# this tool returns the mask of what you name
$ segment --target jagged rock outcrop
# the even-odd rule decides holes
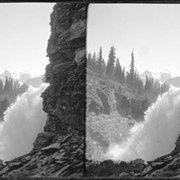
[[[116,111],[123,117],[131,117],[136,120],[139,121],[143,120],[144,116],[144,113],[150,105],[148,98],[141,94],[141,95],[134,92],[126,85],[128,84],[121,84],[114,81],[104,76],[100,76],[94,71],[91,68],[87,67],[87,85],[86,89],[87,89],[86,95],[87,99],[87,114],[94,113],[97,115],[100,114],[110,114]]]
[[[114,90],[102,79],[95,75],[95,72],[92,72],[91,69],[87,68],[87,82],[86,87],[87,93],[86,91],[87,105],[87,114],[93,112],[96,114],[109,114],[116,110],[116,101],[114,95]]]
[[[180,151],[180,135],[179,135],[176,141],[174,151]]]
[[[180,177],[180,152],[178,151],[172,151],[172,152],[168,154],[158,158],[152,161],[149,161],[147,162],[148,164],[144,170],[138,174],[135,175],[138,177],[176,177],[176,176]]]
[[[54,7],[51,16],[51,35],[48,42],[47,53],[50,62],[46,68],[45,81],[50,84],[46,90],[42,93],[43,103],[43,110],[47,113],[48,118],[43,132],[38,135],[34,143],[34,147],[31,152],[7,162],[0,162],[0,176],[5,176],[22,177],[26,176],[37,177],[80,177],[84,176],[84,161],[85,157],[84,148],[84,140],[86,99],[85,95],[86,85],[86,49],[85,51],[86,40],[87,3],[57,3]]]
[[[88,160],[86,163],[86,167],[87,176],[92,177],[90,176],[99,177],[130,177],[141,172],[145,169],[146,165],[145,165],[143,160],[139,159],[132,161],[128,163],[123,161],[119,162],[116,163],[111,160],[106,160],[102,162],[97,163],[93,163],[93,162]]]
[[[104,161],[97,164],[97,163],[88,160],[86,164],[88,166],[87,167],[86,171],[88,176],[105,177],[142,177],[151,178],[172,177],[180,177],[180,156],[179,141],[179,137],[176,143],[176,146],[173,151],[152,161],[147,161],[146,165],[143,160],[139,159],[130,162],[126,162],[122,161],[118,163],[116,163],[110,160]]]
[[[137,176],[142,177],[180,177],[180,136],[179,136],[175,144],[175,147],[173,151],[152,161],[149,161],[147,162],[148,164],[144,170],[141,173],[137,174]]]
[[[7,176],[20,177],[30,176],[33,177],[82,177],[84,174],[84,150],[83,152],[84,146],[84,140],[82,136],[80,136],[76,133],[72,133],[70,134],[56,137],[56,141],[53,143],[47,143],[46,141],[46,146],[38,149],[34,149],[29,153],[22,156],[9,161],[2,163],[1,161],[0,165],[0,176],[3,177]]]
[[[97,114],[102,114],[100,113],[106,114],[110,114],[113,110],[112,104],[111,101],[111,89],[106,86],[104,86],[100,84],[97,86],[98,85],[87,84],[88,93],[87,94],[87,111],[88,113],[93,112]]]
[[[45,91],[42,95],[43,99],[44,99],[43,104],[44,110],[48,115],[48,119],[46,125],[44,129],[47,132],[54,132],[60,134],[66,134],[69,126],[75,128],[79,130],[84,131],[85,110],[86,104],[85,94],[86,86],[86,51],[85,47],[86,43],[86,30],[87,8],[87,4],[81,3],[63,3],[59,4],[55,4],[53,12],[51,15],[51,35],[48,44],[47,51],[50,63],[46,68],[45,81],[51,84]]]

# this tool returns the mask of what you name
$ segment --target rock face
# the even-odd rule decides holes
[[[86,173],[87,171],[87,176],[102,177],[130,177],[141,172],[145,169],[145,165],[143,160],[139,159],[132,161],[128,163],[123,161],[119,162],[120,163],[115,163],[111,160],[106,160],[97,164],[90,162],[92,161],[87,161],[86,166],[87,166]]]
[[[104,161],[100,163],[97,164],[91,161],[87,161],[86,165],[87,167],[86,171],[88,176],[105,177],[145,177],[150,178],[171,177],[180,177],[180,151],[179,146],[180,136],[176,142],[176,146],[172,152],[163,156],[160,157],[152,161],[149,161],[145,164],[143,160],[139,159],[132,161],[128,163],[122,161],[118,163],[116,163],[110,160]]]
[[[57,3],[54,7],[51,17],[51,35],[48,42],[47,53],[50,62],[46,68],[45,81],[51,85],[42,93],[43,103],[43,110],[47,113],[48,118],[43,132],[38,135],[34,143],[34,147],[31,152],[7,162],[0,162],[0,176],[5,176],[22,177],[26,176],[37,177],[80,177],[84,176],[84,161],[85,157],[84,148],[84,139],[86,99],[85,95],[86,85],[86,50],[85,52],[86,37],[87,3]]]
[[[54,142],[46,140],[46,146],[41,147],[37,148],[36,146],[31,152],[25,155],[3,163],[0,163],[0,176],[6,177],[4,176],[23,177],[27,176],[36,177],[82,177],[84,170],[84,141],[82,137],[77,135],[77,133],[72,133],[65,136],[54,136]],[[53,138],[50,134],[49,137]],[[42,139],[42,133],[41,136]]]
[[[146,168],[140,173],[136,176],[147,177],[180,177],[180,136],[179,136],[175,144],[176,145],[174,149],[171,153],[168,154],[158,158],[152,161],[147,162],[148,164]]]
[[[48,115],[48,119],[45,128],[44,127],[45,132],[54,132],[60,134],[66,134],[69,126],[77,129],[83,132],[84,130],[85,111],[86,103],[85,93],[86,87],[86,51],[85,47],[86,43],[86,30],[87,8],[87,4],[81,3],[63,3],[59,4],[55,4],[53,12],[51,15],[51,35],[48,44],[47,51],[50,63],[46,68],[45,81],[51,84],[45,91],[42,95],[44,102],[43,101],[44,110]]]
[[[108,115],[116,111],[117,112],[123,117],[131,117],[136,120],[140,121],[144,119],[144,113],[150,105],[152,103],[148,98],[143,95],[136,92],[134,92],[129,88],[127,83],[121,84],[114,81],[104,76],[99,76],[96,72],[91,69],[91,67],[87,67],[87,84],[86,89],[87,89],[86,93],[87,101],[87,114],[88,114],[92,113],[97,115],[102,114],[106,114]]]
[[[97,80],[97,84],[93,82],[87,82],[87,113],[89,113],[93,112],[97,114],[102,114],[100,113],[106,114],[110,114],[114,109],[113,96],[112,98],[113,94],[111,88],[110,88],[105,85],[104,85],[100,83],[102,82]]]

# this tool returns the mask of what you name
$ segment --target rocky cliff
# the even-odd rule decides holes
[[[95,72],[91,71],[88,67],[87,69],[87,77],[86,86],[87,92],[86,90],[87,106],[87,110],[86,108],[87,116],[89,113],[102,114],[109,114],[116,110],[116,101],[114,95],[114,90],[104,81],[96,75],[95,76]]]
[[[152,102],[147,98],[145,94],[142,93],[140,94],[135,91],[132,91],[131,87],[130,89],[127,83],[120,83],[111,79],[105,75],[100,77],[95,70],[94,72],[93,69],[87,66],[87,78],[86,83],[87,81],[86,89],[87,89],[86,93],[87,101],[87,110],[86,108],[87,115],[95,113],[96,115],[103,114],[109,115],[116,111],[117,112],[123,117],[128,118],[126,117],[130,117],[138,121],[142,121],[144,118],[144,113],[150,105]]]
[[[55,5],[53,13],[51,15],[51,34],[50,38],[48,42],[47,52],[49,59],[50,63],[46,68],[45,81],[51,84],[42,95],[44,102],[43,101],[44,110],[48,115],[48,119],[45,128],[45,132],[55,132],[59,134],[66,134],[68,127],[72,127],[84,132],[85,107],[86,105],[85,99],[86,77],[85,71],[86,63],[86,51],[85,47],[86,41],[86,24],[87,8],[85,4],[81,3],[77,4],[67,3],[65,4],[59,4]]]
[[[85,93],[86,83],[86,51],[85,47],[86,43],[86,32],[87,10],[87,3],[57,3],[54,7],[51,16],[51,34],[48,42],[47,55],[49,58],[49,63],[46,68],[45,79],[50,85],[42,94],[43,102],[43,110],[47,113],[48,117],[46,124],[44,128],[44,132],[38,135],[35,141],[33,150],[27,154],[7,162],[1,162],[0,167],[0,176],[14,176],[18,177],[23,176],[42,177],[46,176],[57,177],[80,177],[84,175],[84,158],[85,160],[84,147],[85,112],[86,104]]]

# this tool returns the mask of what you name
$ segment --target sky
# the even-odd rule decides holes
[[[126,67],[128,71],[131,59],[131,52],[134,51],[135,62],[135,66],[138,72],[142,73],[146,69],[156,73],[163,71],[169,71],[173,74],[180,75],[180,4],[110,4],[90,4],[88,11],[87,43],[87,51],[92,53],[94,52],[98,53],[101,45],[102,47],[104,60],[107,60],[109,51],[111,46],[114,45],[116,49],[116,56],[119,57],[121,65]]]
[[[20,72],[27,71],[34,75],[42,75],[45,71],[45,67],[48,63],[48,59],[46,56],[47,42],[49,38],[50,34],[50,24],[49,26],[50,19],[50,15],[53,9],[54,3],[0,3],[0,72],[1,74],[4,70],[8,70],[14,72]]]

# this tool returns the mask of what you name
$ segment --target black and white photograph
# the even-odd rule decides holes
[[[88,177],[107,177],[111,178],[132,177],[180,177],[180,140],[179,136],[180,132],[180,48],[180,4],[143,4],[131,3],[127,4],[123,3],[115,4],[90,4],[88,8],[87,39],[87,63],[86,86],[87,90],[86,95],[87,100],[86,111],[86,172]]]
[[[13,179],[26,178],[63,178],[80,178],[84,177],[85,148],[84,137],[85,132],[86,86],[86,33],[87,3],[58,3],[54,2],[48,3],[27,3],[0,3],[0,177],[9,177]]]
[[[180,178],[180,31],[180,4],[160,3],[100,3],[93,3],[89,1],[59,2],[36,2],[0,3],[0,178],[25,179],[88,179],[105,178],[109,179],[148,178]]]

